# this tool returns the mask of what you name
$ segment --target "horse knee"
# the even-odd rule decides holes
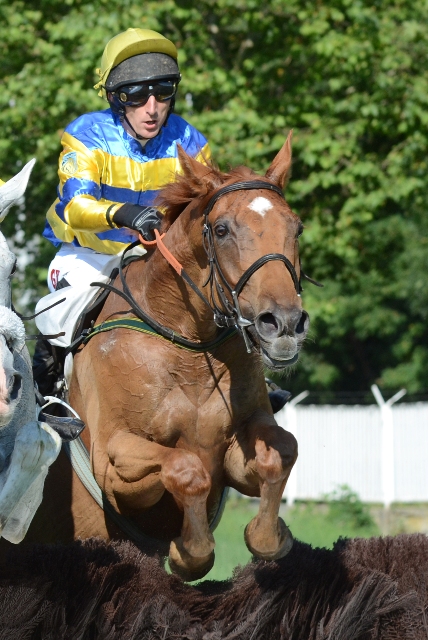
[[[256,460],[257,470],[261,478],[270,483],[278,482],[288,475],[297,458],[297,441],[291,433],[283,431],[280,438],[275,439],[275,441],[270,443],[263,440],[257,440],[255,444]]]
[[[162,480],[165,487],[172,494],[178,494],[187,497],[207,497],[211,488],[211,478],[200,460],[195,454],[181,450],[174,450],[171,455],[167,463],[162,466]]]

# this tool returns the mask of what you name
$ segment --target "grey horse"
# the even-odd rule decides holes
[[[15,269],[16,257],[9,249],[6,240],[0,230],[0,536],[14,543],[21,542],[42,499],[44,482],[50,465],[57,459],[61,446],[61,438],[50,426],[37,420],[38,411],[35,398],[31,362],[25,343],[25,329],[22,322],[12,308],[11,295],[11,277]],[[15,177],[5,183],[0,182],[0,223],[4,220],[11,207],[23,196],[35,161],[31,160]]]

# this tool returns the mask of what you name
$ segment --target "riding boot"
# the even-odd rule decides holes
[[[36,343],[33,359],[33,377],[39,392],[44,396],[49,395],[53,395],[57,392],[56,383],[59,378],[63,376],[65,355],[64,356],[65,348],[52,345],[42,337],[39,337]],[[55,291],[71,286],[64,276],[57,284]]]
[[[280,411],[291,398],[292,396],[291,392],[282,389],[272,381],[267,378],[265,378],[268,394],[272,409],[273,413],[275,414]]]
[[[36,343],[33,359],[33,377],[37,385],[39,391],[43,396],[54,395],[56,388],[56,381],[63,375],[65,355],[64,357],[65,348],[54,346],[50,344],[46,339],[39,338]]]

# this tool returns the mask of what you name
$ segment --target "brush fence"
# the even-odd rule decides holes
[[[340,485],[346,484],[359,494],[362,501],[381,503],[388,506],[393,502],[428,502],[428,403],[406,404],[384,407],[375,406],[287,405],[275,417],[280,425],[294,434],[298,442],[299,456],[286,487],[284,496],[291,505],[297,499],[319,499],[336,489]]]

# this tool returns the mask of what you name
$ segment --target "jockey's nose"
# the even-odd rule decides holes
[[[155,96],[151,95],[148,99],[145,105],[146,111],[151,115],[155,114],[157,110],[157,102]]]

